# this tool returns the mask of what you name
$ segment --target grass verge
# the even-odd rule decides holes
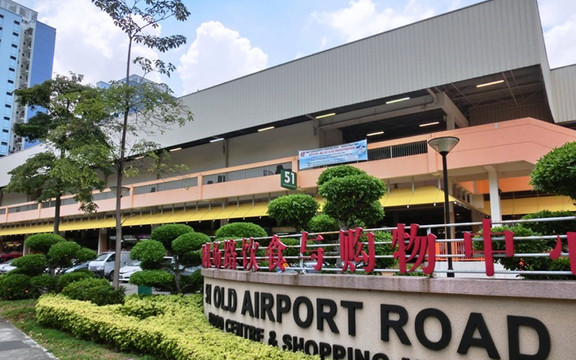
[[[115,360],[157,360],[156,357],[149,355],[141,355],[121,353],[115,351],[105,344],[99,344],[87,341],[77,339],[68,334],[58,330],[53,329],[43,328],[36,320],[35,310],[36,300],[26,300],[6,301],[0,300],[0,316],[9,321],[61,360],[92,360],[96,359]]]

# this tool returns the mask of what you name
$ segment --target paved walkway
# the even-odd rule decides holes
[[[11,323],[0,317],[0,360],[52,360],[58,359],[22,332],[16,328]]]

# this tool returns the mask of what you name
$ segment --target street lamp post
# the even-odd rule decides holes
[[[451,136],[445,136],[432,139],[428,141],[429,146],[438,152],[442,156],[443,172],[444,208],[444,221],[445,225],[449,223],[450,219],[450,209],[449,200],[448,181],[447,154],[459,143],[459,138]],[[452,259],[452,254],[451,243],[446,242],[448,259],[448,270],[447,277],[454,277]],[[449,240],[448,231],[448,226],[445,226],[445,240]]]

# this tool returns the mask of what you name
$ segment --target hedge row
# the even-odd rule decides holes
[[[251,360],[267,359],[290,360],[319,359],[302,353],[286,352],[274,347],[244,339],[229,333],[225,333],[209,325],[203,313],[201,295],[185,296],[155,296],[151,297],[127,296],[124,305],[97,306],[88,302],[72,300],[61,295],[43,295],[38,301],[36,308],[37,318],[42,325],[63,330],[83,339],[111,344],[119,350],[152,354],[164,358],[179,360],[195,359],[199,360],[226,359]]]

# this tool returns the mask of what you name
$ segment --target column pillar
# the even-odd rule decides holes
[[[499,180],[498,174],[495,168],[491,166],[487,166],[486,169],[488,170],[490,198],[491,218],[493,222],[498,222],[502,221],[501,204],[500,199],[498,179]]]

